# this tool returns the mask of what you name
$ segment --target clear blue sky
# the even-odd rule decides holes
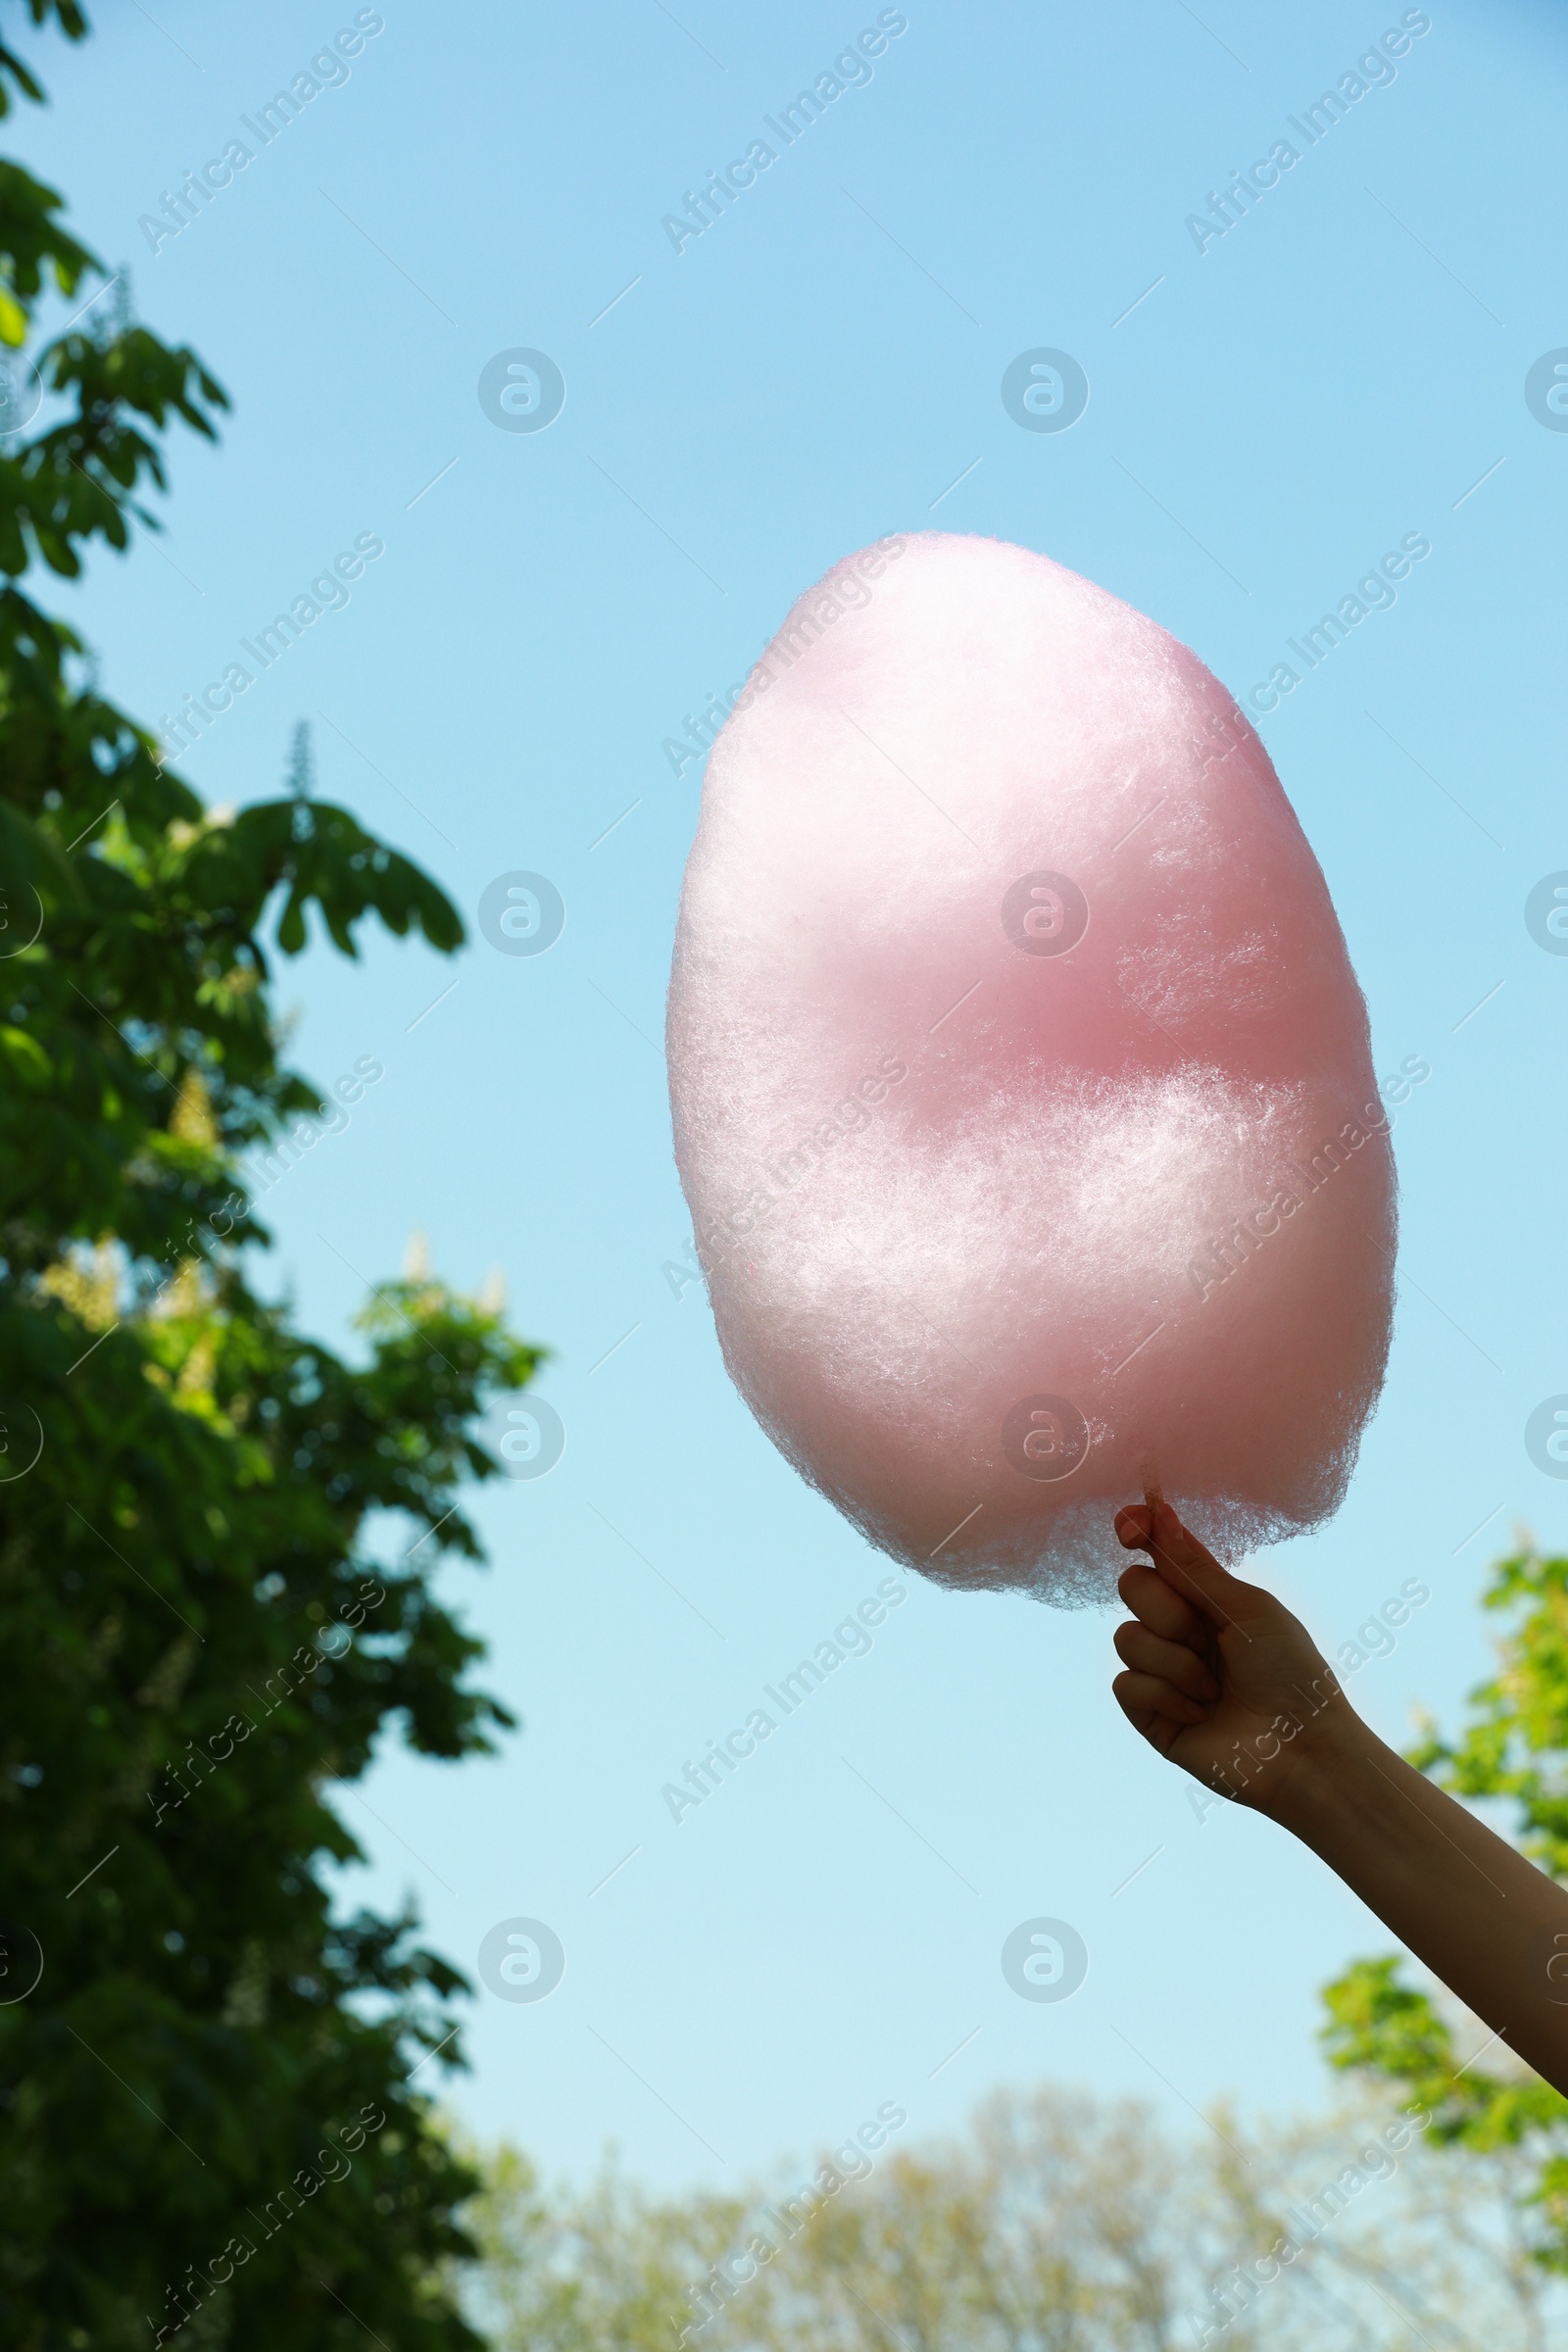
[[[316,951],[283,976],[301,1062],[325,1084],[368,1054],[386,1074],[267,1202],[301,1316],[332,1340],[419,1227],[439,1272],[467,1287],[504,1265],[519,1326],[557,1350],[542,1387],[568,1431],[560,1466],[482,1499],[494,1567],[446,1579],[493,1648],[488,1677],[526,1720],[498,1762],[450,1771],[389,1754],[346,1809],[385,1900],[412,1886],[434,1938],[468,1968],[493,1925],[526,1914],[560,1935],[566,1976],[543,2003],[476,2002],[459,2112],[580,2175],[609,2139],[652,2182],[726,2181],[903,2102],[910,2135],[952,2125],[989,2083],[1060,2074],[1181,2109],[1230,2089],[1268,2106],[1317,2094],[1316,1986],[1388,1936],[1306,1854],[1245,1814],[1196,1812],[1110,1701],[1110,1619],[921,1589],[703,1810],[672,1823],[659,1790],[889,1572],[769,1448],[726,1382],[703,1294],[664,1275],[687,1243],[658,1042],[680,876],[701,786],[661,745],[744,671],[803,585],[882,532],[947,526],[1038,547],[1157,617],[1243,697],[1403,533],[1426,533],[1432,556],[1259,725],[1327,876],[1370,1004],[1379,1072],[1418,1055],[1432,1073],[1396,1113],[1403,1217],[1397,1331],[1387,1389],[1340,1519],[1261,1568],[1335,1645],[1412,1574],[1435,1595],[1351,1689],[1380,1731],[1399,1739],[1417,1698],[1450,1711],[1490,1658],[1475,1596],[1513,1521],[1568,1539],[1568,1492],[1526,1456],[1526,1416],[1567,1384],[1563,1079],[1568,965],[1526,932],[1526,894],[1568,861],[1562,607],[1568,439],[1530,414],[1526,371],[1568,339],[1561,261],[1568,25],[1545,0],[1434,0],[1430,29],[1311,148],[1286,126],[1407,12],[1365,0],[1286,12],[1253,0],[973,7],[910,0],[906,29],[714,224],[677,253],[661,221],[879,17],[846,0],[760,13],[712,0],[615,0],[594,11],[404,5],[267,148],[240,127],[357,12],[157,0],[113,8],[84,51],[35,42],[54,106],[7,126],[163,334],[194,342],[236,398],[220,452],[176,444],[167,535],[54,595],[102,648],[104,686],[149,721],[209,682],[360,533],[386,550],[210,730],[183,769],[214,803],[274,793],[295,720],[314,720],[320,785],[429,865],[469,916],[496,876],[542,871],[565,901],[565,931],[541,957],[375,946],[355,968]],[[1025,2003],[1003,1981],[1003,1938],[1036,1914],[1069,1920],[1090,1949],[1088,1982],[1061,2004]],[[1042,345],[1078,359],[1091,399],[1068,432],[1022,431],[1000,398],[1007,363]],[[565,378],[565,407],[546,431],[498,430],[477,396],[486,363],[516,347],[546,352]],[[258,152],[193,223],[152,252],[138,219],[238,135]],[[1201,253],[1185,219],[1282,138],[1305,151]]]

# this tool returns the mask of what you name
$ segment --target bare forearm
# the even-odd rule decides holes
[[[1118,1587],[1134,1617],[1115,1632],[1125,1669],[1112,1688],[1133,1726],[1176,1765],[1280,1822],[1308,1844],[1451,1989],[1546,2081],[1568,2097],[1568,1894],[1361,1725],[1305,1629],[1273,1594],[1233,1576],[1157,1497],[1119,1510],[1115,1525],[1123,1546],[1148,1552],[1150,1564],[1130,1563]]]
[[[1543,2077],[1568,2095],[1568,1986],[1547,1974],[1553,1956],[1568,1954],[1568,1894],[1372,1734],[1342,1701],[1266,1809],[1309,1845],[1429,1968]]]

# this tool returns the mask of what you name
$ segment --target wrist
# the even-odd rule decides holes
[[[1260,1776],[1248,1797],[1254,1808],[1311,1843],[1315,1829],[1344,1802],[1353,1770],[1370,1736],[1339,1687],[1304,1719],[1294,1718],[1295,1730],[1282,1742],[1275,1768]]]

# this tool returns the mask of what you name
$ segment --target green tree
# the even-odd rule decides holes
[[[1406,1982],[1398,1958],[1360,1961],[1326,1990],[1325,2043],[1333,2063],[1405,2085],[1434,2116],[1429,2136],[1442,2146],[1482,2151],[1515,2147],[1533,2160],[1529,2205],[1535,2259],[1548,2269],[1568,2273],[1568,2101],[1493,2040],[1462,2060],[1452,2020],[1430,1995]],[[1512,1800],[1525,1852],[1558,1883],[1568,1882],[1568,1556],[1544,1556],[1528,1544],[1494,1566],[1482,1605],[1505,1618],[1496,1674],[1470,1694],[1468,1718],[1456,1740],[1446,1740],[1428,1719],[1409,1760],[1458,1796]],[[1568,2001],[1567,1948],[1543,1963],[1558,1996]]]
[[[466,1679],[479,1647],[430,1594],[439,1553],[481,1557],[458,1491],[498,1468],[476,1436],[488,1400],[527,1382],[539,1358],[485,1308],[426,1280],[383,1285],[368,1301],[361,1362],[342,1361],[257,1296],[251,1276],[270,1239],[244,1193],[237,1161],[318,1108],[318,1090],[283,1063],[270,1000],[270,957],[299,952],[316,921],[347,956],[367,916],[451,953],[464,930],[440,889],[340,809],[297,790],[229,817],[207,812],[135,722],[97,694],[79,638],[23,590],[37,566],[71,578],[95,540],[122,551],[139,495],[164,483],[159,438],[175,417],[209,438],[225,395],[189,349],[171,349],[102,302],[41,349],[41,429],[0,441],[0,1633],[8,1674],[0,1740],[5,1921],[0,1945],[0,2339],[15,2352],[112,2352],[155,2343],[362,2352],[368,2333],[406,2352],[453,2352],[478,2344],[440,2280],[467,2245],[457,2214],[474,2180],[432,2122],[421,2053],[452,2063],[456,1970],[416,1944],[412,1917],[335,1916],[321,1874],[359,1852],[328,1801],[329,1783],[361,1776],[389,1722],[421,1753],[454,1759],[484,1750],[508,1713]],[[60,195],[0,162],[0,335],[14,351],[102,270],[62,224]],[[429,1538],[394,1569],[375,1563],[372,1516],[394,1511]],[[41,94],[20,59],[0,48],[0,107]],[[86,27],[73,0],[29,0],[31,18],[77,39]]]
[[[958,2138],[865,2153],[849,2145],[737,2196],[651,2200],[612,2172],[583,2193],[549,2191],[515,2150],[497,2152],[473,2217],[482,2258],[471,2282],[472,2306],[504,2352],[1174,2352],[1206,2344],[1239,2352],[1543,2352],[1564,2311],[1563,2290],[1535,2264],[1515,2226],[1528,2168],[1516,2149],[1432,2154],[1414,2123],[1378,2090],[1298,2121],[1245,2126],[1225,2109],[1178,2140],[1145,2108],[1048,2083],[988,2100]]]

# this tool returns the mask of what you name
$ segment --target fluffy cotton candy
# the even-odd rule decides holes
[[[675,1148],[727,1365],[760,1421],[793,1463],[888,1553],[949,1585],[1027,1588],[1059,1602],[1100,1596],[1123,1561],[1111,1515],[1152,1482],[1224,1554],[1314,1525],[1339,1503],[1387,1360],[1395,1232],[1393,1160],[1369,1055],[1366,1013],[1323,878],[1255,732],[1196,655],[1109,593],[1038,555],[1004,543],[935,533],[888,540],[841,564],[795,606],[712,748],[682,901],[667,1017]]]

